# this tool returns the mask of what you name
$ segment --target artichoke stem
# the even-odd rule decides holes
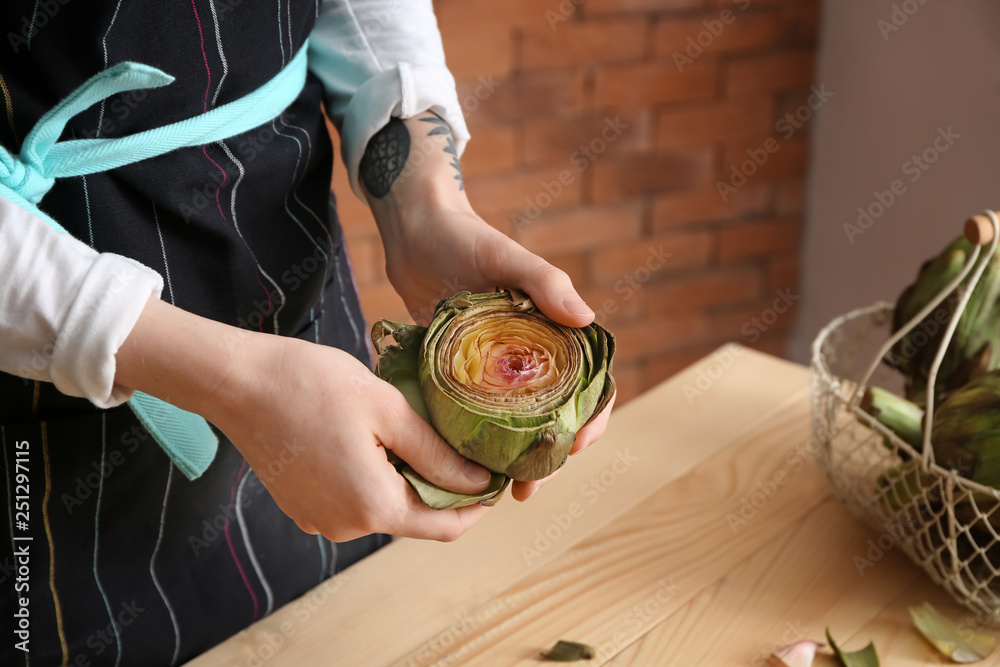
[[[884,389],[877,387],[867,389],[860,405],[861,409],[872,416],[879,422],[909,444],[917,448],[922,446],[923,439],[922,426],[925,411],[915,404]]]

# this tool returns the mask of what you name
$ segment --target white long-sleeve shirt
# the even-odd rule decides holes
[[[116,354],[150,298],[159,298],[164,282],[157,272],[131,259],[109,253],[99,253],[77,239],[51,228],[46,221],[7,198],[0,199],[0,371],[31,379],[53,382],[63,394],[87,398],[99,407],[113,407],[129,399],[130,392],[114,384]],[[326,108],[341,135],[343,156],[355,194],[362,196],[357,174],[361,157],[371,137],[393,116],[407,118],[429,109],[450,123],[460,155],[469,138],[451,75],[447,68],[431,0],[324,0],[309,42],[309,68],[324,84]]]

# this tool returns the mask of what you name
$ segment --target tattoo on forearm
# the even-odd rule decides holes
[[[393,116],[388,123],[371,138],[359,166],[360,176],[369,194],[380,199],[386,196],[403,169],[408,157],[410,148],[410,135],[402,120]]]
[[[435,115],[434,116],[419,118],[420,121],[430,123],[436,126],[429,132],[427,136],[443,135],[448,143],[443,151],[452,156],[451,166],[455,169],[457,173],[454,177],[459,183],[459,191],[464,190],[464,184],[457,152],[450,127],[447,122]]]

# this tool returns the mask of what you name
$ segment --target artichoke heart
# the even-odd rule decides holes
[[[524,293],[508,290],[482,294],[461,292],[439,304],[428,328],[381,320],[372,329],[372,339],[379,357],[376,374],[399,388],[421,416],[425,417],[457,452],[496,473],[521,481],[544,479],[565,462],[579,429],[604,409],[616,391],[611,369],[615,343],[613,335],[596,323],[578,329],[561,325],[544,316]],[[390,335],[395,343],[385,343]]]

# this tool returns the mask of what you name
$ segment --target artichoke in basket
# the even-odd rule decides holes
[[[460,454],[494,472],[494,486],[507,478],[524,481],[544,478],[560,467],[568,456],[578,430],[605,408],[616,390],[611,368],[615,345],[613,335],[596,323],[580,328],[565,327],[545,317],[525,294],[513,290],[482,294],[462,292],[440,302],[428,328],[382,320],[373,325],[372,340],[379,357],[376,374],[399,388],[416,411]],[[434,487],[406,468],[402,472],[431,507],[455,507],[491,499],[454,495]]]
[[[936,402],[943,399],[981,372],[1000,367],[1000,286],[1000,258],[995,254],[989,261],[981,278],[975,286],[944,357],[936,379]],[[906,397],[919,405],[926,404],[926,386],[929,372],[945,330],[963,290],[969,289],[969,277],[962,285],[895,345],[887,359],[887,363],[907,376]],[[893,332],[897,331],[931,301],[947,284],[959,274],[973,250],[973,245],[962,235],[949,244],[941,254],[923,264],[914,283],[906,288],[897,301],[893,318]]]
[[[1000,371],[992,371],[974,380],[954,393],[934,413],[932,440],[936,462],[943,467],[956,470],[959,474],[983,485],[1000,489]]]
[[[931,437],[935,462],[942,467],[955,470],[962,476],[984,485],[1000,489],[1000,370],[994,370],[978,377],[956,391],[935,410]],[[866,391],[861,407],[894,433],[919,451],[922,446],[923,411],[913,403],[876,386]],[[905,460],[905,452],[899,451],[900,456]]]

